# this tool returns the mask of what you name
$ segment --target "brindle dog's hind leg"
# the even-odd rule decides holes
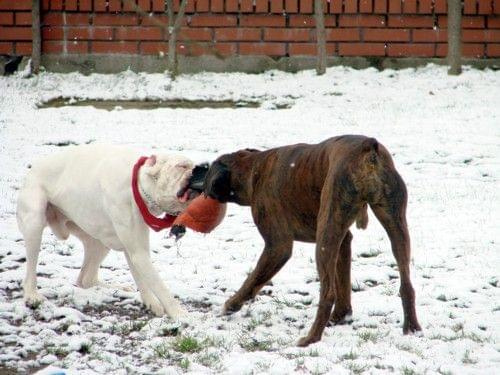
[[[336,325],[350,323],[352,322],[351,291],[351,242],[353,237],[350,231],[348,231],[345,236],[341,244],[336,267],[335,290],[335,301],[334,310],[330,318],[330,322]]]
[[[410,278],[410,256],[411,258],[410,241],[406,219],[406,215],[407,193],[405,185],[399,174],[394,170],[384,174],[382,180],[383,186],[380,191],[375,203],[371,203],[370,205],[375,215],[381,223],[386,231],[390,239],[393,253],[396,259],[398,266],[401,280],[400,291],[404,313],[404,317],[403,330],[404,334],[420,331],[422,331],[417,319],[415,307],[415,295]]]

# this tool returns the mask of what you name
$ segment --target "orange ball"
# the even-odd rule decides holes
[[[226,212],[226,204],[206,196],[202,194],[194,199],[188,206],[175,220],[172,227],[180,226],[181,227],[186,227],[198,232],[205,233],[209,233],[222,222]]]

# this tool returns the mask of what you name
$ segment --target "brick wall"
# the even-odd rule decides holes
[[[186,14],[177,47],[180,53],[188,55],[214,54],[221,55],[266,55],[274,57],[316,54],[313,12],[313,0],[188,0]],[[325,0],[327,48],[328,54],[336,56],[443,57],[447,55],[447,0]],[[162,26],[167,22],[163,0],[42,0],[42,50],[44,54],[78,53],[83,54],[91,53],[108,54],[118,53],[155,55],[167,52],[166,31]],[[464,0],[463,5],[463,56],[477,58],[500,57],[500,0]],[[31,0],[0,0],[0,53],[26,55],[31,54]],[[135,4],[142,9],[142,14],[135,11]]]

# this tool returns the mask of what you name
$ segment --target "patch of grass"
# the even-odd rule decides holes
[[[220,356],[221,355],[216,352],[212,352],[204,351],[205,352],[199,354],[196,358],[196,362],[200,364],[213,370],[221,370],[221,366],[220,362],[221,360]]]
[[[440,301],[445,302],[447,301],[447,297],[443,294],[441,294],[437,296],[436,299]]]
[[[251,352],[256,351],[270,351],[274,342],[273,340],[267,339],[263,340],[259,340],[246,334],[242,334],[238,340],[238,344],[244,349]]]
[[[471,357],[471,352],[470,350],[466,350],[462,359],[462,363],[467,364],[475,364],[478,362],[476,358]]]
[[[109,332],[112,334],[121,335],[125,336],[131,334],[129,333],[139,331],[148,324],[148,320],[133,320],[123,323],[117,323],[112,325]]]
[[[172,345],[172,349],[176,350],[177,352],[186,353],[192,353],[199,352],[203,347],[202,343],[195,338],[196,337],[188,336],[178,336]]]
[[[358,333],[358,337],[364,342],[366,342],[370,341],[374,343],[375,343],[381,338],[385,336],[382,332],[374,330],[363,330]]]
[[[349,369],[350,370],[352,374],[360,374],[362,373],[370,367],[366,364],[363,364],[352,361],[347,361],[349,362],[345,362],[345,367]]]
[[[267,327],[269,327],[273,324],[270,321],[272,314],[271,312],[267,311],[261,314],[260,314],[256,317],[251,317],[251,318],[245,327],[247,331],[251,331],[255,330],[258,326],[263,324]]]
[[[182,358],[179,362],[179,367],[185,371],[187,371],[188,370],[190,366],[190,362],[188,358]]]
[[[353,360],[357,359],[359,355],[351,348],[350,352],[344,354],[339,357],[342,361],[347,360]]]
[[[89,354],[91,350],[92,345],[93,344],[84,342],[85,343],[82,343],[78,351],[79,353],[84,354]]]
[[[359,256],[365,258],[376,257],[381,254],[382,254],[382,251],[379,249],[370,249],[366,251],[360,253]]]
[[[418,375],[418,373],[413,369],[409,367],[403,366],[405,367],[400,368],[400,373],[403,375]]]

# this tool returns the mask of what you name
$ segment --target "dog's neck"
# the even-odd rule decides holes
[[[138,186],[140,194],[143,200],[147,206],[150,213],[157,216],[165,212],[165,211],[157,202],[154,198],[152,192],[154,188],[155,181],[154,177],[148,175],[141,169],[139,171],[138,182]]]

